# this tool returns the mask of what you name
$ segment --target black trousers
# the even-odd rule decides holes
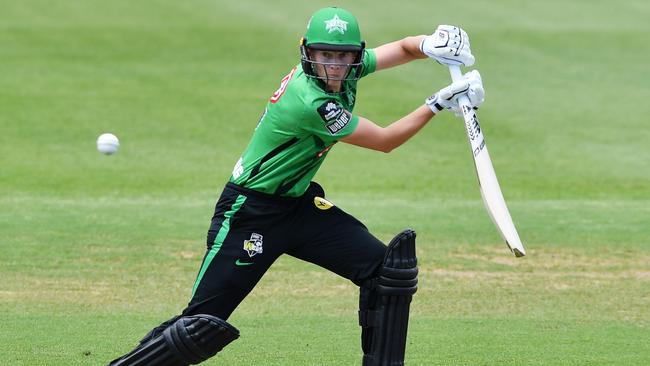
[[[303,197],[293,198],[272,196],[228,183],[217,203],[207,238],[207,250],[194,286],[191,299],[182,315],[209,314],[226,320],[277,258],[284,253],[320,266],[350,280],[358,285],[374,276],[384,257],[386,246],[371,234],[361,222],[324,199],[324,190],[313,181]]]

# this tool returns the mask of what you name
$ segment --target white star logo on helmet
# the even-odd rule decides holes
[[[327,29],[328,33],[331,33],[337,31],[343,34],[347,31],[347,24],[349,23],[341,19],[335,14],[333,18],[329,20],[325,20],[326,31]]]

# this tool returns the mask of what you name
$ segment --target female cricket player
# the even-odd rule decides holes
[[[133,351],[114,361],[110,365],[186,365],[199,363],[211,357],[239,336],[239,331],[225,321],[279,256],[285,254],[313,263],[348,279],[360,287],[360,323],[362,327],[363,365],[403,365],[410,300],[417,287],[417,266],[415,252],[415,234],[411,229],[401,232],[387,246],[372,235],[362,223],[327,200],[323,188],[311,180],[330,151],[338,141],[388,153],[405,142],[423,128],[434,115],[445,109],[458,110],[457,96],[467,95],[474,108],[483,102],[484,91],[478,71],[473,71],[427,98],[424,104],[385,128],[353,113],[358,80],[375,72],[427,57],[449,64],[471,66],[474,62],[467,34],[457,27],[441,26],[431,35],[412,36],[371,49],[365,48],[356,18],[344,9],[331,7],[319,10],[312,16],[300,45],[301,62],[290,70],[270,98],[248,145],[234,167],[232,174],[216,205],[207,237],[207,250],[197,276],[189,303],[182,313],[153,329]]]

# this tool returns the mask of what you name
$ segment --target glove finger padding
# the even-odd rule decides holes
[[[457,42],[456,45],[461,45],[461,41],[468,49],[470,46],[470,41],[468,36],[466,32],[461,28],[455,26],[449,25],[441,25],[436,29],[436,33],[441,32],[439,31],[447,32],[449,38],[455,42]]]
[[[484,102],[485,98],[485,93],[484,88],[482,83],[482,79],[478,70],[472,70],[464,75],[464,79],[468,81],[469,85],[469,89],[467,93],[468,98],[472,107],[477,109]]]
[[[438,113],[444,109],[452,110],[457,115],[461,112],[458,103],[458,98],[463,95],[467,96],[472,107],[476,108],[483,103],[485,94],[480,74],[476,69],[463,75],[463,78],[447,86],[425,100],[425,102],[434,113]]]
[[[457,98],[461,95],[469,91],[470,85],[469,81],[462,79],[464,80],[457,81],[442,89],[438,93],[439,97],[446,103],[450,103],[457,102]]]
[[[420,49],[424,54],[442,64],[449,65],[457,65],[470,66],[474,64],[475,60],[474,56],[471,54],[469,38],[466,32],[458,27],[447,25],[440,25],[433,34],[425,37],[420,44]]]

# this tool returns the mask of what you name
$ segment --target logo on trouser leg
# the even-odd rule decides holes
[[[257,254],[261,254],[263,251],[263,236],[256,233],[252,233],[249,240],[244,240],[243,248],[248,254],[250,258]]]

